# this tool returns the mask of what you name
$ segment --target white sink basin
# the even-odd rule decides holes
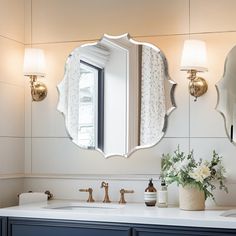
[[[67,203],[56,203],[43,208],[57,210],[75,210],[90,209],[96,209],[96,210],[100,209],[105,210],[120,209],[124,207],[124,205],[108,203],[92,203],[71,202]]]
[[[221,216],[228,217],[232,217],[236,218],[236,209],[231,209],[233,210],[229,210],[221,214]]]

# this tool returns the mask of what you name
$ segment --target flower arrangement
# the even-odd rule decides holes
[[[175,152],[174,150],[174,155],[167,154],[163,154],[161,163],[162,171],[161,178],[164,178],[167,184],[172,184],[170,183],[176,182],[178,185],[195,187],[202,191],[204,191],[205,195],[205,199],[210,198],[214,199],[212,192],[215,188],[215,184],[219,183],[219,189],[223,190],[228,193],[228,190],[224,182],[226,178],[225,176],[226,172],[223,166],[222,161],[222,157],[218,155],[214,150],[211,161],[204,161],[201,159],[198,161],[195,160],[193,156],[193,150],[187,155],[180,151],[178,146],[178,148]]]

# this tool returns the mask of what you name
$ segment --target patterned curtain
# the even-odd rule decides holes
[[[156,50],[149,46],[143,45],[142,50],[142,61],[141,84],[141,101],[140,124],[140,145],[150,145],[155,143],[159,141],[163,134],[163,130],[165,119],[166,110],[165,103],[165,92],[164,88],[165,78],[165,68],[161,52]]]
[[[60,93],[58,106],[58,110],[62,112],[64,114],[66,123],[66,127],[68,132],[72,139],[75,143],[78,143],[79,120],[79,105],[78,107],[79,101],[79,92],[80,70],[80,60],[79,51],[75,50],[68,58],[66,63],[65,72],[64,78],[58,86],[59,91]]]

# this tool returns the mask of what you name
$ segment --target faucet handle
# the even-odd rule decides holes
[[[93,189],[91,188],[87,188],[89,189],[79,189],[80,192],[88,192],[89,194],[89,196],[87,202],[95,202],[95,200],[94,200],[92,195]]]
[[[102,181],[101,184],[101,188],[104,188],[102,187],[107,188],[109,187],[107,186],[109,186],[107,182]]]
[[[53,199],[53,194],[48,190],[46,190],[45,193],[48,197],[48,201],[49,200]]]
[[[119,204],[125,204],[126,202],[124,196],[125,193],[134,193],[134,190],[130,190],[120,189],[120,195],[121,193]]]

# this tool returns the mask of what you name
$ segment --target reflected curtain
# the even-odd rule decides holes
[[[156,50],[149,46],[143,45],[142,50],[142,58],[141,65],[142,63],[141,76],[141,102],[140,121],[140,145],[148,145],[156,143],[160,139],[163,134],[163,130],[165,119],[166,110],[165,103],[165,92],[164,88],[165,78],[165,68],[161,52]]]
[[[79,121],[79,96],[80,68],[80,60],[79,51],[75,50],[68,58],[66,63],[65,72],[64,78],[58,86],[59,91],[60,93],[58,106],[58,110],[65,114],[65,118],[67,130],[71,137],[75,143],[78,143]]]

